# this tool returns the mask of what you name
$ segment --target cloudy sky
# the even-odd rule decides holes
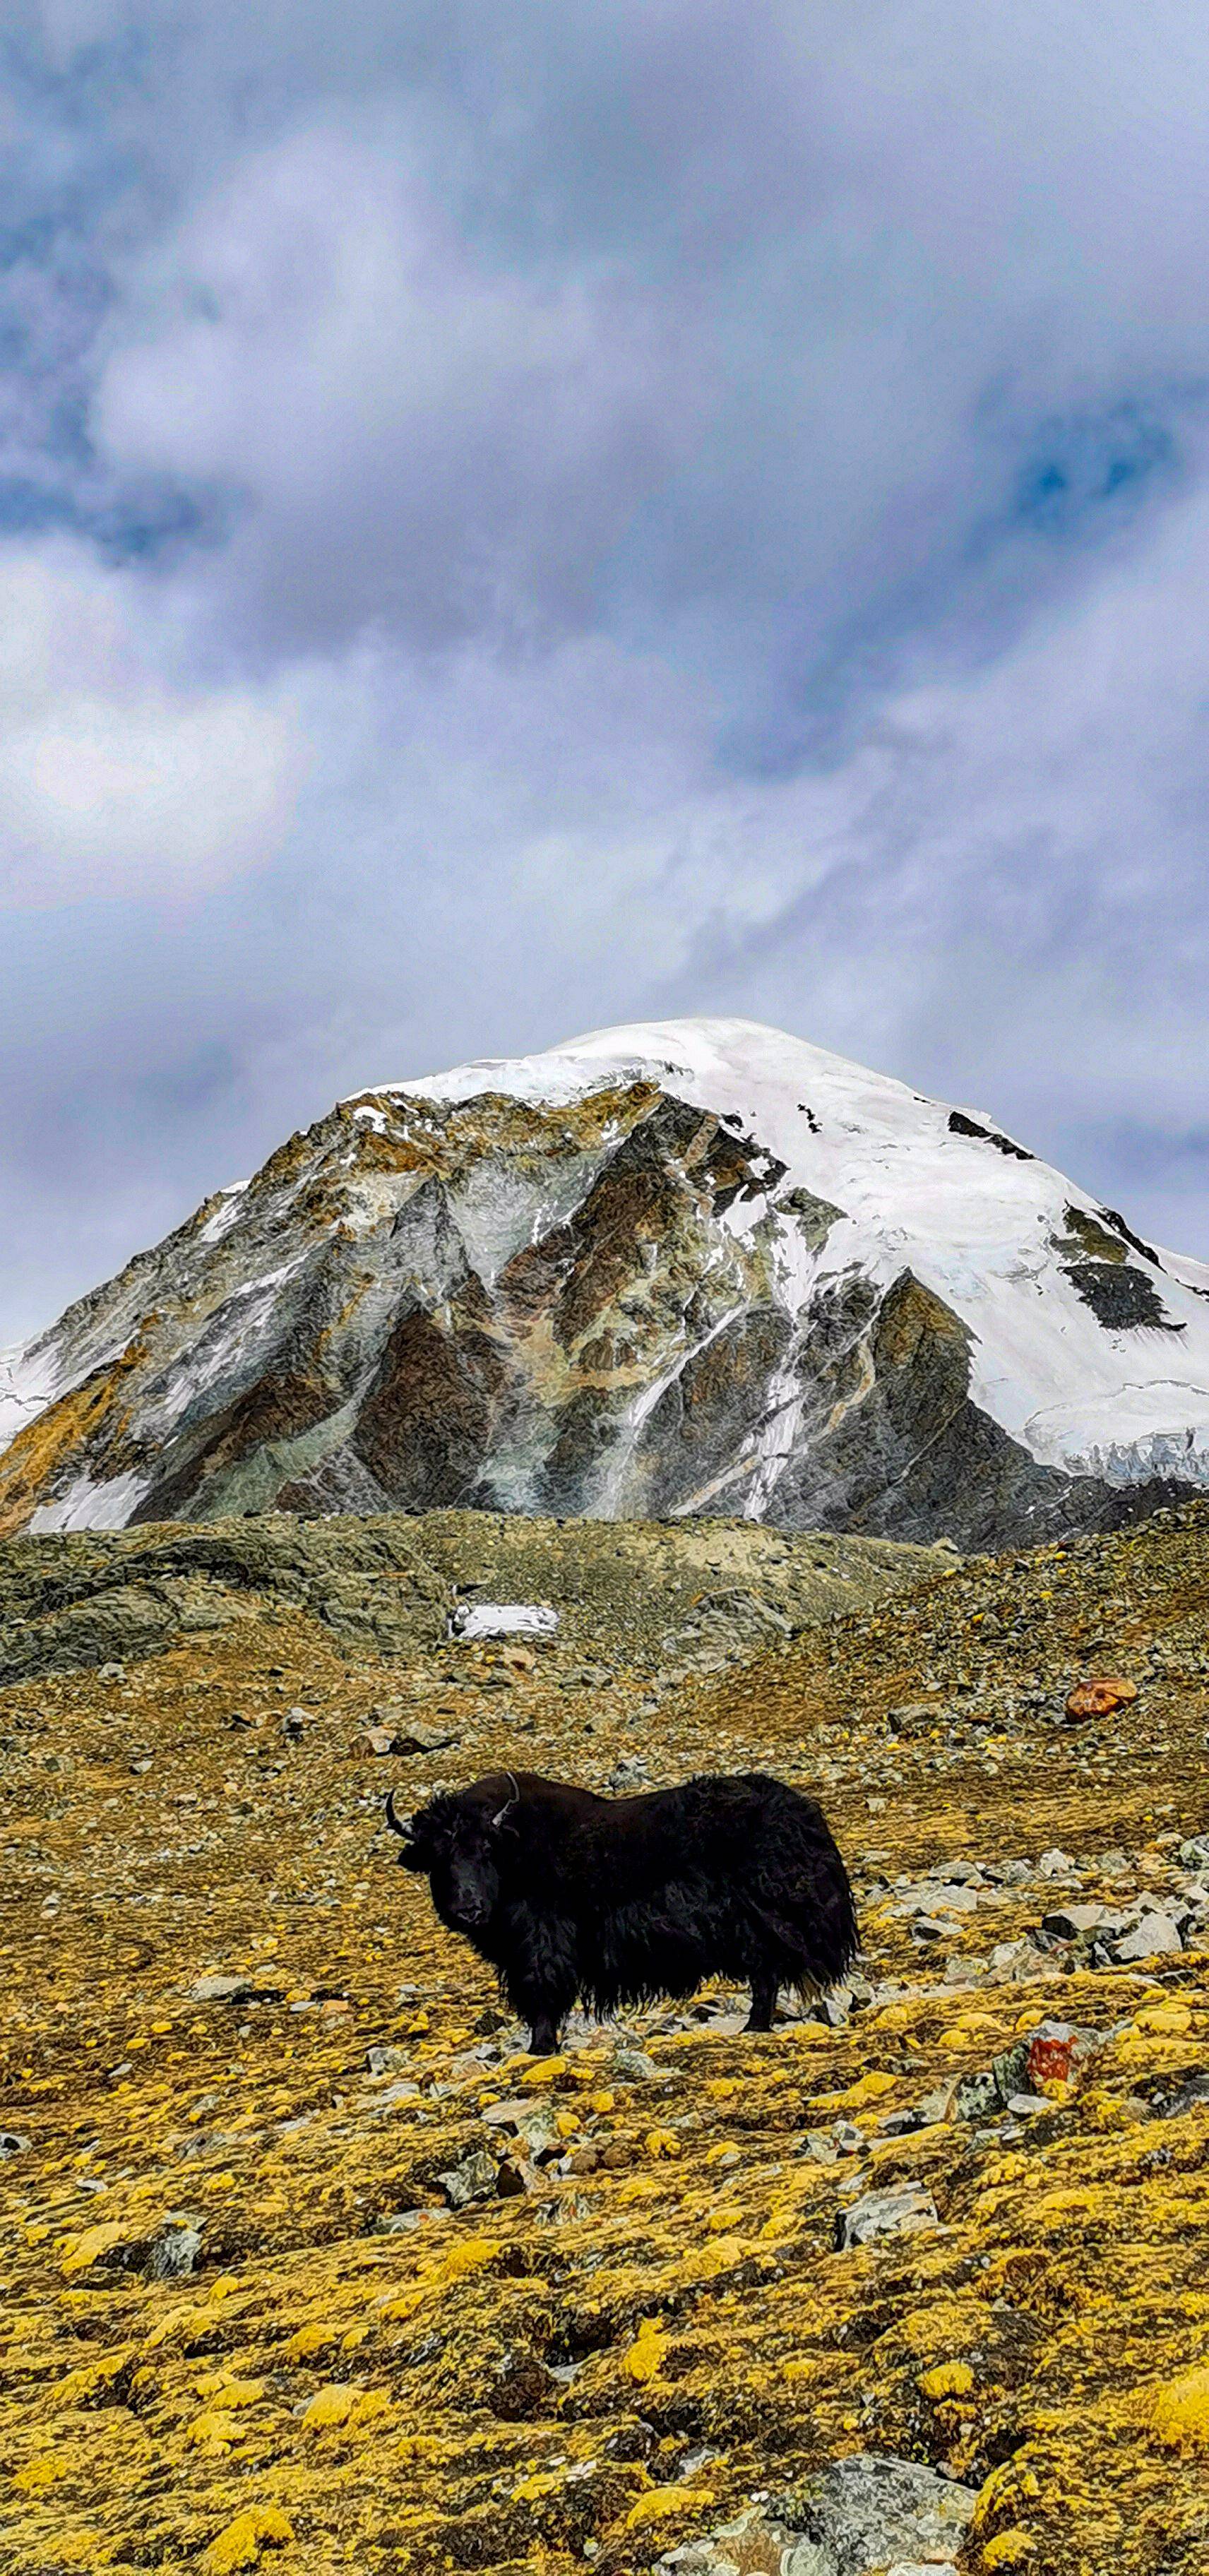
[[[722,1010],[773,1021],[950,1098],[984,1108],[1164,1242],[1209,1254],[1209,19],[1179,0],[782,0],[200,0],[9,0],[0,64],[0,1343],[28,1331],[349,1089],[639,1016]]]

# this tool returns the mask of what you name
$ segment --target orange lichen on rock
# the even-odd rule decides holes
[[[1137,1700],[1137,1685],[1126,1677],[1093,1677],[1075,1684],[1068,1694],[1065,1705],[1067,1716],[1075,1719],[1102,1718]]]

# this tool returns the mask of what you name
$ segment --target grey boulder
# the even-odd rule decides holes
[[[1146,1911],[1132,1928],[1112,1942],[1113,1958],[1122,1963],[1181,1952],[1183,1946],[1177,1923],[1166,1912]]]
[[[763,2509],[753,2508],[713,2534],[672,2550],[658,2561],[659,2576],[747,2576],[886,2576],[914,2576],[915,2569],[954,2567],[977,2501],[974,2489],[944,2479],[923,2465],[876,2454],[858,2454],[835,2463],[805,2490]]]
[[[865,2245],[879,2238],[917,2233],[939,2227],[941,2222],[932,2196],[920,2186],[909,2183],[895,2189],[868,2193],[838,2216],[835,2241],[840,2251]]]

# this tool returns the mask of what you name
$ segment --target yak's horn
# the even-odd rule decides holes
[[[513,1806],[519,1803],[520,1795],[519,1786],[514,1773],[509,1772],[504,1775],[511,1785],[511,1795],[491,1820],[493,1831],[500,1827]]]
[[[410,1818],[400,1822],[395,1813],[392,1792],[387,1795],[386,1806],[386,1821],[391,1831],[405,1839],[411,1838],[412,1822]]]

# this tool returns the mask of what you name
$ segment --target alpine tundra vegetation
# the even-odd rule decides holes
[[[621,2576],[885,2576],[889,2567],[1052,2576],[1199,2576],[1209,2544],[1209,1796],[1209,1517],[1193,1502],[1131,1528],[989,1559],[728,1522],[553,1524],[475,1513],[312,1523],[281,1517],[18,1539],[2,1549],[6,1790],[0,2168],[5,2294],[0,2345],[1,2566],[27,2576],[149,2567],[167,2576],[443,2576],[456,2569]],[[668,1788],[703,1770],[766,1771],[822,1801],[853,1877],[864,1953],[829,1997],[784,2006],[772,2033],[746,2032],[747,1992],[724,1981],[599,2022],[571,2014],[556,2054],[533,2059],[487,1968],[435,1918],[424,1881],[395,1868],[383,1790],[412,1812],[489,1774],[552,1773],[607,1797]],[[465,1601],[537,1602],[558,1616],[533,1640],[458,1632],[451,1614]]]

